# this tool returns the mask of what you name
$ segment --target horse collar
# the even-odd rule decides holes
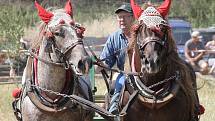
[[[130,78],[131,82],[130,83],[131,87],[135,90],[138,90],[140,94],[139,97],[140,100],[148,107],[152,109],[155,108],[159,108],[161,107],[170,101],[176,95],[178,91],[180,86],[179,85],[177,82],[180,78],[180,74],[179,71],[176,71],[174,75],[170,77],[148,87],[142,83],[139,77],[134,77],[132,82],[132,78]],[[159,91],[154,91],[150,89],[154,87],[155,87],[161,84],[166,83],[174,79],[176,80],[171,82],[173,83],[171,85],[169,84],[167,85],[168,87],[160,89]]]

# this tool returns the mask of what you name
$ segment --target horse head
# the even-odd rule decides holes
[[[64,63],[65,67],[65,68],[74,67],[76,68],[76,71],[81,72],[87,72],[89,68],[91,65],[91,60],[85,50],[83,44],[83,40],[82,42],[83,35],[82,35],[85,30],[80,24],[75,23],[73,19],[73,14],[71,2],[72,1],[68,0],[66,4],[64,9],[59,9],[52,12],[46,10],[35,1],[35,5],[38,11],[38,14],[40,18],[44,23],[43,30],[42,28],[43,37],[42,44],[40,47],[41,52],[45,52],[39,54],[43,55],[41,54],[50,56],[47,59],[55,63]]]
[[[147,73],[154,74],[159,72],[166,63],[166,58],[169,51],[169,39],[169,27],[167,22],[165,19],[166,16],[171,2],[169,0],[165,0],[165,1],[160,7],[156,8],[152,6],[150,6],[144,10],[143,10],[139,7],[131,0],[131,3],[133,11],[135,15],[138,19],[139,23],[137,27],[134,32],[134,36],[133,38],[137,44],[137,47],[139,51],[139,55],[141,60],[141,63],[142,67],[141,72],[146,71]]]

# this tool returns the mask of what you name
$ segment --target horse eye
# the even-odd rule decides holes
[[[60,29],[54,33],[55,35],[63,38],[65,37],[65,30],[61,29]]]

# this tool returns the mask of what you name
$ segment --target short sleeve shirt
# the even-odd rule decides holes
[[[199,41],[194,43],[191,38],[190,40],[188,40],[185,44],[185,49],[187,49],[191,52],[191,56],[194,57],[198,55],[198,53],[196,52],[192,52],[195,50],[204,50],[205,48],[203,43],[201,42],[203,41]]]
[[[115,32],[109,36],[104,47],[102,52],[100,56],[100,59],[104,59],[106,61],[104,61],[111,69],[116,63],[117,65],[117,66],[120,70],[124,70],[124,66],[126,53],[126,49],[128,45],[128,41],[127,39],[122,32],[122,30],[119,30]]]

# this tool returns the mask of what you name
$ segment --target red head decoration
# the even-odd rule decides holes
[[[37,8],[39,17],[41,18],[41,20],[47,24],[48,24],[51,19],[54,15],[54,14],[50,12],[45,10],[40,4],[39,6],[39,3],[35,0],[35,7]],[[65,10],[67,14],[68,14],[72,17],[73,14],[72,9],[71,1],[69,0],[68,1],[65,6]]]
[[[156,9],[160,14],[164,19],[167,15],[169,11],[171,3],[171,0],[164,0],[164,2],[158,7]],[[130,0],[131,6],[132,7],[135,18],[138,19],[144,11],[143,9],[134,2],[134,0]],[[153,14],[152,12],[151,16]]]
[[[41,6],[39,4],[36,0],[35,3],[35,7],[37,8],[39,17],[40,17],[42,21],[44,21],[47,25],[48,23],[51,19],[53,17],[53,13],[47,11]]]

